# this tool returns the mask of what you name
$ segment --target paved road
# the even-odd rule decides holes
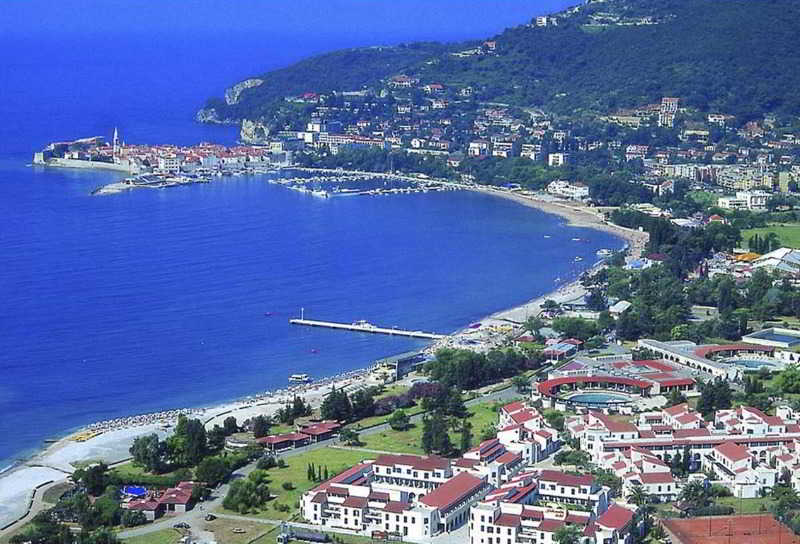
[[[221,506],[231,484],[225,483],[215,490],[207,501],[198,505],[187,513],[160,519],[154,523],[120,532],[118,536],[123,539],[146,534],[163,529],[172,527],[175,523],[189,523],[192,532],[196,534],[203,529],[205,515]],[[508,400],[520,396],[513,388],[508,388],[480,396],[466,402],[467,406],[483,403]],[[277,457],[284,458],[290,458],[314,450],[339,444],[336,440],[312,444],[282,453]],[[388,424],[382,424],[359,431],[359,435],[368,436],[385,431],[390,428]],[[255,469],[256,463],[252,463],[232,473],[231,480],[245,477]],[[417,414],[410,417],[411,421],[421,421],[423,414]],[[261,520],[265,523],[281,523],[277,520]],[[261,518],[244,518],[249,521],[257,521]],[[215,513],[219,517],[230,517],[232,516]]]

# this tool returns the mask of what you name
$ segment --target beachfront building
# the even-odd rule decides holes
[[[563,180],[556,180],[547,185],[547,192],[553,195],[574,200],[583,200],[589,197],[589,188],[585,184],[579,183],[573,183]]]

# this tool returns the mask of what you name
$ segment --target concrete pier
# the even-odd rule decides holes
[[[290,324],[320,327],[361,332],[392,335],[433,340],[440,339],[446,337],[443,335],[418,331],[411,331],[399,329],[379,327],[363,321],[352,323],[342,323],[294,318],[289,320]]]

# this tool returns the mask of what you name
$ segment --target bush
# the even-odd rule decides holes
[[[704,516],[718,516],[729,515],[733,514],[735,510],[733,507],[724,505],[718,505],[714,504],[716,505],[711,505],[694,510],[691,514],[695,517]]]
[[[261,470],[267,470],[276,467],[277,463],[275,457],[270,455],[265,455],[259,459],[257,464],[257,468]]]
[[[283,459],[279,459],[278,458],[277,463],[278,468],[284,468],[288,465],[286,463]]]
[[[290,490],[294,489],[295,485],[291,482],[285,482],[282,484],[282,488],[287,491]]]
[[[121,516],[121,522],[124,527],[133,527],[147,523],[147,519],[144,513],[140,511],[134,510],[125,510]]]
[[[723,485],[714,483],[716,484],[711,484],[710,493],[713,497],[729,497],[733,495],[730,489]]]

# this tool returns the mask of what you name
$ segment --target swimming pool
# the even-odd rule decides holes
[[[605,393],[598,392],[596,393],[579,393],[571,396],[566,400],[583,404],[601,405],[610,404],[617,404],[631,401],[631,397],[623,394]]]
[[[768,368],[772,369],[777,367],[774,363],[768,361],[755,359],[729,359],[725,361],[730,364],[751,369]]]
[[[126,494],[135,497],[141,497],[147,494],[147,490],[145,487],[137,486],[124,486],[122,491]]]

